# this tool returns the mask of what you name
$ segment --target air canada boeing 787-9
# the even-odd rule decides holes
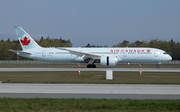
[[[46,48],[39,46],[25,31],[22,27],[18,26],[14,26],[16,32],[23,51],[8,50],[14,52],[18,55],[24,57],[37,60],[52,62],[67,63],[88,63],[87,68],[96,68],[96,65],[93,63],[100,63],[101,65],[108,66],[115,66],[119,63],[157,63],[157,67],[159,67],[159,63],[169,61],[172,59],[171,56],[164,51],[159,49],[153,48],[133,47],[122,47],[102,48],[72,48],[70,47]]]

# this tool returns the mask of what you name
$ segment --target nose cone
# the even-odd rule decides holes
[[[166,56],[167,61],[173,60],[171,59],[173,58],[169,55]]]
[[[169,54],[169,60],[172,60],[172,58]]]

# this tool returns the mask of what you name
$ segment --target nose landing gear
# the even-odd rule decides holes
[[[160,62],[158,62],[156,68],[160,68],[160,65],[158,65],[162,63]]]
[[[157,64],[156,68],[160,68],[160,65]]]

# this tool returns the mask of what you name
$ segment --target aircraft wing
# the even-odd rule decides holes
[[[76,56],[80,57],[84,56],[84,58],[99,59],[101,58],[101,55],[100,55],[89,53],[82,51],[78,51],[65,48],[57,48],[57,49],[69,51],[69,53],[70,53],[74,55],[78,55]]]
[[[32,55],[33,53],[22,51],[18,51],[9,49],[7,50],[15,53],[27,54]]]

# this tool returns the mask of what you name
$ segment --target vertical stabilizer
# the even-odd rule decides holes
[[[24,29],[23,31],[23,28],[19,26],[14,26],[16,33],[18,37],[20,43],[23,50],[27,50],[31,49],[42,48],[28,35],[25,31]]]

